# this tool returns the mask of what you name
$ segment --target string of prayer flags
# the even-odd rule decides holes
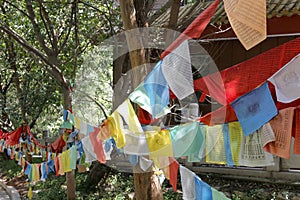
[[[272,154],[286,159],[290,158],[290,150],[292,135],[293,117],[295,108],[286,108],[288,109],[280,110],[278,115],[269,122],[274,132],[275,136],[275,141],[269,143],[264,146],[264,149],[268,152]]]
[[[199,118],[199,121],[210,126],[226,123],[231,122],[233,122],[238,120],[236,115],[235,112],[230,104],[223,106]],[[268,85],[274,101],[276,106],[278,110],[280,110],[291,107],[297,107],[299,104],[300,106],[300,99],[298,99],[294,101],[289,103],[285,103],[279,102],[276,100],[276,96],[275,87],[270,83]]]
[[[153,116],[153,118],[158,118],[170,112],[170,109],[168,108],[169,100],[169,89],[166,78],[165,77],[162,71],[162,63],[163,62],[159,61],[152,71],[151,71],[143,82],[129,95],[129,99],[133,102],[137,104]]]
[[[62,175],[67,172],[69,172],[75,169],[76,169],[76,162],[77,158],[76,153],[76,146],[73,145],[70,149],[67,150],[62,152],[62,154],[60,154],[57,156],[59,163],[59,174]]]
[[[200,179],[195,173],[186,168],[181,165],[180,166],[180,173],[183,196],[183,200],[190,200],[194,199],[195,200],[230,200],[224,194],[211,187]]]
[[[277,99],[279,102],[288,103],[289,103],[299,98],[300,98],[300,85],[299,87],[300,79],[300,71],[299,66],[300,62],[300,58],[299,54],[295,57],[278,71],[268,79],[275,87]]]
[[[208,126],[206,132],[206,161],[207,163],[220,164],[226,164],[226,155],[224,145],[223,126],[221,125],[217,125],[215,126]]]
[[[218,4],[219,4],[219,0],[215,0],[215,1],[195,18],[195,19],[182,33],[161,55],[161,60],[163,60],[166,56],[180,45],[183,41],[194,38],[195,39],[200,38],[201,35],[213,16],[216,11]]]
[[[300,38],[295,39],[267,51],[243,62],[235,65],[220,72],[214,73],[194,81],[194,87],[195,91],[201,91],[206,94],[210,96],[217,101],[223,105],[229,104],[237,98],[249,92],[257,87],[263,83],[300,52]]]
[[[187,39],[186,41],[182,42],[178,47],[165,57],[162,61],[162,71],[165,78],[170,88],[175,95],[179,100],[181,100],[193,93],[194,93],[193,78],[191,66],[191,61],[189,47]]]
[[[244,166],[254,167],[275,165],[274,164],[273,155],[268,153],[263,150],[262,140],[260,130],[258,130],[253,133],[248,135],[248,136],[243,135],[241,143],[241,147],[239,159],[239,165]]]
[[[267,38],[267,33],[266,12],[266,0],[238,0],[240,1],[232,0],[224,0],[224,7],[230,23],[235,33],[242,44],[248,50]]]
[[[263,125],[276,116],[278,112],[274,102],[271,95],[267,81],[265,83],[248,93],[240,97],[231,103],[231,107],[232,106],[242,127],[244,135],[246,136],[252,133],[257,130]]]

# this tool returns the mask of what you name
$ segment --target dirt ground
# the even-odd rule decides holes
[[[246,200],[254,200],[258,199],[263,200],[284,200],[288,199],[295,200],[300,200],[300,179],[298,183],[289,184],[282,182],[284,183],[269,183],[258,181],[242,180],[226,178],[217,177],[216,175],[208,175],[204,176],[200,176],[202,180],[209,184],[211,186],[218,190],[223,192],[226,196],[231,198],[235,200],[237,199]]]

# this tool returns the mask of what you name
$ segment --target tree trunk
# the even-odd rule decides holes
[[[66,173],[67,194],[67,199],[70,200],[75,200],[76,198],[76,183],[75,174],[75,170],[73,170],[71,171]],[[64,109],[69,110],[71,107],[72,102],[72,98],[71,94],[70,85],[68,81],[66,81],[62,86],[63,101],[63,105]]]
[[[153,171],[149,172],[144,172],[140,169],[138,164],[134,169],[135,198],[138,200],[149,200],[153,199],[158,200],[162,199],[162,192],[160,184],[158,178]],[[138,7],[139,6],[147,1],[141,0],[136,0],[140,2],[136,2],[133,0],[119,0],[122,20],[126,31],[136,28],[138,28],[138,24],[144,26],[145,16],[148,13],[144,12],[136,11],[136,9],[142,10],[146,8]],[[145,49],[143,47],[143,39],[139,32],[134,32],[139,34],[125,34],[127,42],[129,49],[129,55],[132,68],[142,65],[146,64],[147,61]],[[137,87],[141,80],[141,76],[144,74],[134,74],[133,81],[133,88]],[[139,18],[139,24],[137,21],[137,14]],[[137,4],[137,6],[135,9],[135,3]],[[136,47],[140,47],[137,50]]]

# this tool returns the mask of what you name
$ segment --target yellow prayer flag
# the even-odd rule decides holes
[[[224,147],[224,141],[223,132],[222,130],[223,126],[221,125],[217,125],[213,126],[207,126],[206,135],[206,161],[207,163],[222,164],[226,164],[226,155]]]
[[[170,134],[169,130],[162,130],[160,131],[151,131],[145,132],[149,150],[150,152],[150,158],[160,157],[163,156],[167,156],[172,157],[173,155],[171,137],[170,139]]]
[[[119,113],[115,111],[116,112],[113,112],[109,118],[109,122],[110,130],[112,136],[116,143],[117,148],[121,148],[125,146],[125,137],[121,129],[121,124],[120,119],[121,121]]]
[[[233,160],[235,165],[238,166],[239,164],[239,157],[241,142],[243,134],[242,129],[242,128],[239,122],[231,122],[227,124],[229,125],[230,140],[230,145],[232,156],[232,160]]]
[[[33,196],[32,191],[32,187],[30,185],[27,195],[28,199],[31,200]]]
[[[80,130],[80,118],[76,117],[75,116],[75,120],[74,125],[76,129]]]

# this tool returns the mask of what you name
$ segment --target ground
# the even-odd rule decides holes
[[[300,182],[293,185],[287,184],[277,184],[254,181],[249,181],[226,178],[219,177],[216,175],[199,175],[200,178],[211,186],[218,190],[223,192],[228,197],[234,200],[251,200],[255,199],[268,200],[282,200],[287,199],[296,200],[300,200]],[[117,173],[111,175],[101,187],[101,190],[105,190],[105,195],[101,198],[98,190],[94,190],[94,194],[82,194],[93,190],[87,186],[77,193],[85,199],[129,199],[133,194],[133,185],[132,176],[127,174]],[[21,170],[14,160],[6,160],[0,159],[0,178],[5,181],[9,185],[14,186],[19,192],[24,200],[27,196],[28,186],[26,181],[26,177],[20,173]],[[53,190],[60,193],[59,195],[63,197],[65,196],[64,191],[65,187],[63,186],[65,178],[63,176],[59,177],[52,175],[45,183],[41,182],[34,188],[37,191],[42,191],[41,195],[43,194],[45,199],[49,199],[45,190],[49,190],[49,188],[61,188]],[[178,194],[174,193],[167,180],[164,183],[164,199],[181,199],[181,193],[180,178],[179,176],[178,189]],[[76,177],[78,186],[83,185],[87,174],[77,174]],[[58,194],[54,194],[52,189],[51,193],[57,200]],[[37,199],[41,199],[37,195]]]

